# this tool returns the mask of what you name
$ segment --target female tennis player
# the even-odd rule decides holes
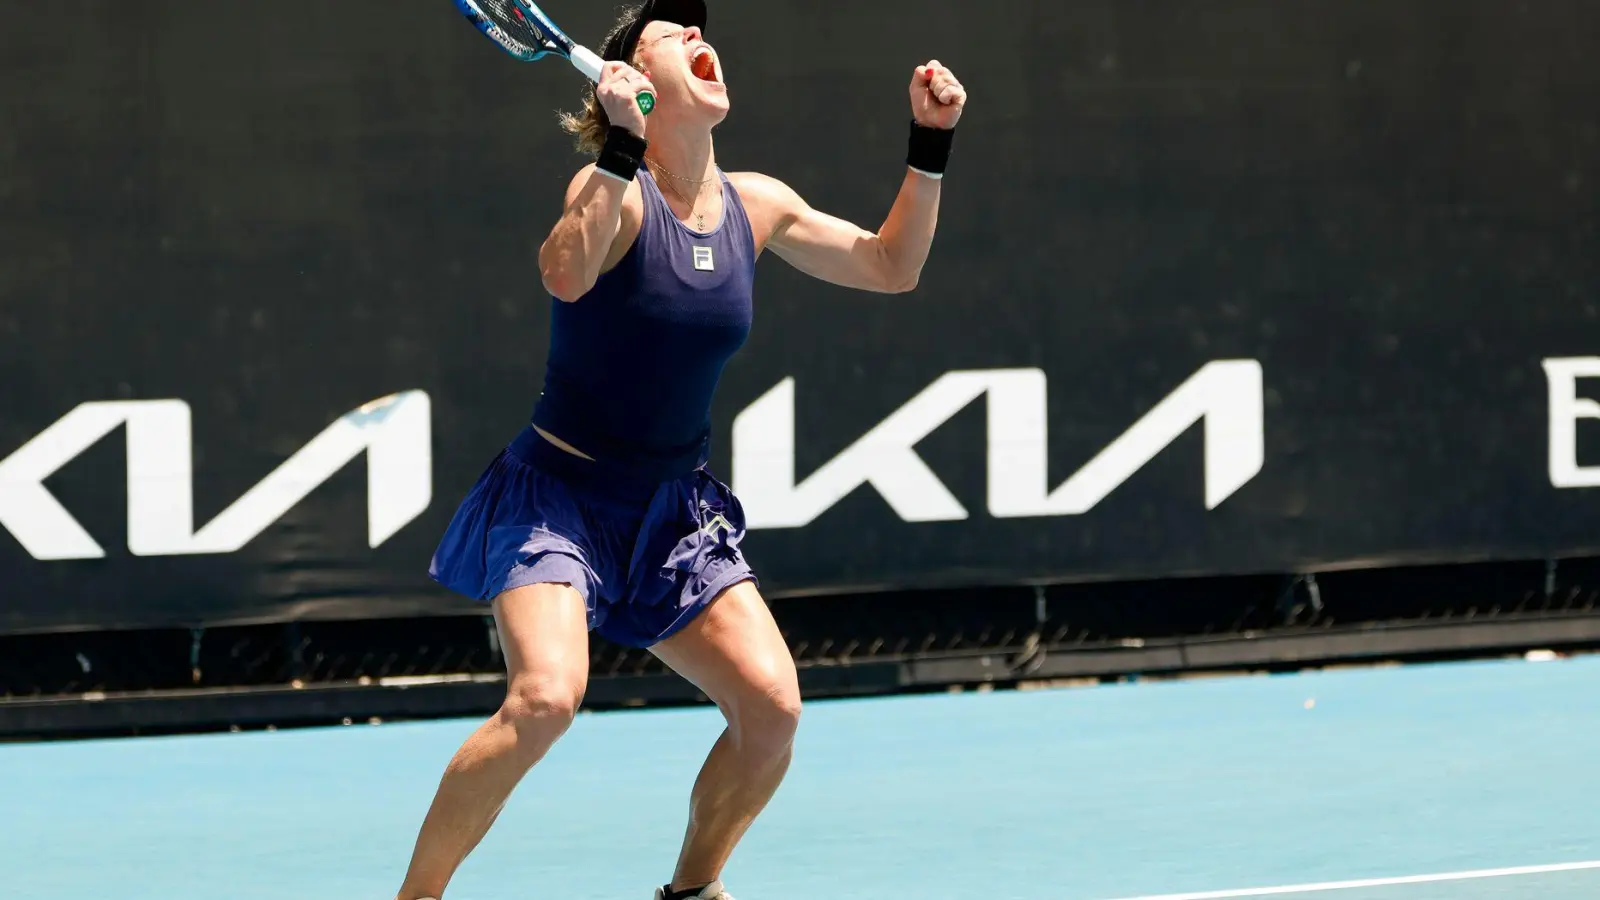
[[[915,287],[934,237],[942,177],[967,94],[950,70],[935,61],[916,67],[910,81],[911,121],[906,173],[888,217],[876,234],[814,210],[779,180],[757,173],[723,173],[716,164],[712,132],[729,112],[729,96],[717,52],[705,41],[706,9],[702,0],[651,0],[629,11],[603,44],[603,74],[584,110],[564,123],[598,159],[578,172],[567,189],[564,210],[538,255],[544,286],[555,297],[545,385],[529,424],[490,465],[454,515],[429,571],[445,587],[492,605],[509,673],[503,706],[468,739],[449,764],[419,835],[399,900],[442,897],[449,879],[491,826],[518,782],[568,728],[586,690],[588,631],[625,646],[646,648],[717,703],[727,722],[690,792],[687,829],[671,879],[655,889],[657,900],[729,900],[720,880],[725,861],[786,774],[801,707],[794,663],[739,547],[745,528],[738,499],[705,469],[713,394],[726,361],[742,346],[751,325],[754,263],[766,249],[817,279],[873,292],[905,292]],[[648,88],[658,101],[647,120],[635,99]]]

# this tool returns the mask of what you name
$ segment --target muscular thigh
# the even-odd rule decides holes
[[[536,584],[505,592],[495,599],[493,606],[498,635],[507,666],[508,682],[515,687],[535,686],[557,693],[571,693],[579,700],[585,690],[589,665],[586,603],[576,589],[564,584]]]
[[[652,648],[654,654],[727,711],[744,699],[761,700],[777,699],[786,705],[798,703],[797,676],[793,659],[777,625],[754,583],[745,581],[728,588],[701,614],[682,630]]]

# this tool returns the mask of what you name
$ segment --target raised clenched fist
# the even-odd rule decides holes
[[[935,59],[914,69],[910,87],[910,96],[914,118],[920,124],[927,127],[949,129],[954,128],[962,113],[967,97],[966,90],[951,71]]]

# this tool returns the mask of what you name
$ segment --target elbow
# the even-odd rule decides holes
[[[899,294],[912,292],[917,287],[920,279],[922,266],[920,261],[902,259],[894,252],[882,236],[877,236],[876,268],[878,275],[877,291],[886,294]]]
[[[920,270],[914,270],[907,274],[900,275],[890,280],[884,289],[884,293],[897,294],[910,293],[916,289],[920,280]]]
[[[571,271],[571,267],[565,266],[547,258],[542,251],[540,263],[541,282],[545,290],[552,296],[564,302],[575,302],[588,292],[592,285],[584,283],[582,278]]]
[[[578,300],[588,292],[588,288],[581,285],[574,280],[561,277],[558,273],[546,274],[543,280],[544,287],[550,295],[564,302],[571,303]]]

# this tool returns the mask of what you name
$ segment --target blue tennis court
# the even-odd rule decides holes
[[[1537,663],[1515,661],[825,703],[809,706],[791,778],[734,859],[726,881],[738,900],[962,897],[1094,900],[1307,896],[1354,900],[1600,897],[1600,724],[1600,658]],[[58,900],[392,898],[440,769],[475,722],[454,721],[300,731],[3,747],[6,813],[0,820],[0,871],[13,895]],[[714,710],[588,714],[527,780],[448,894],[452,900],[534,897],[647,898],[675,859],[690,781],[720,726]]]

